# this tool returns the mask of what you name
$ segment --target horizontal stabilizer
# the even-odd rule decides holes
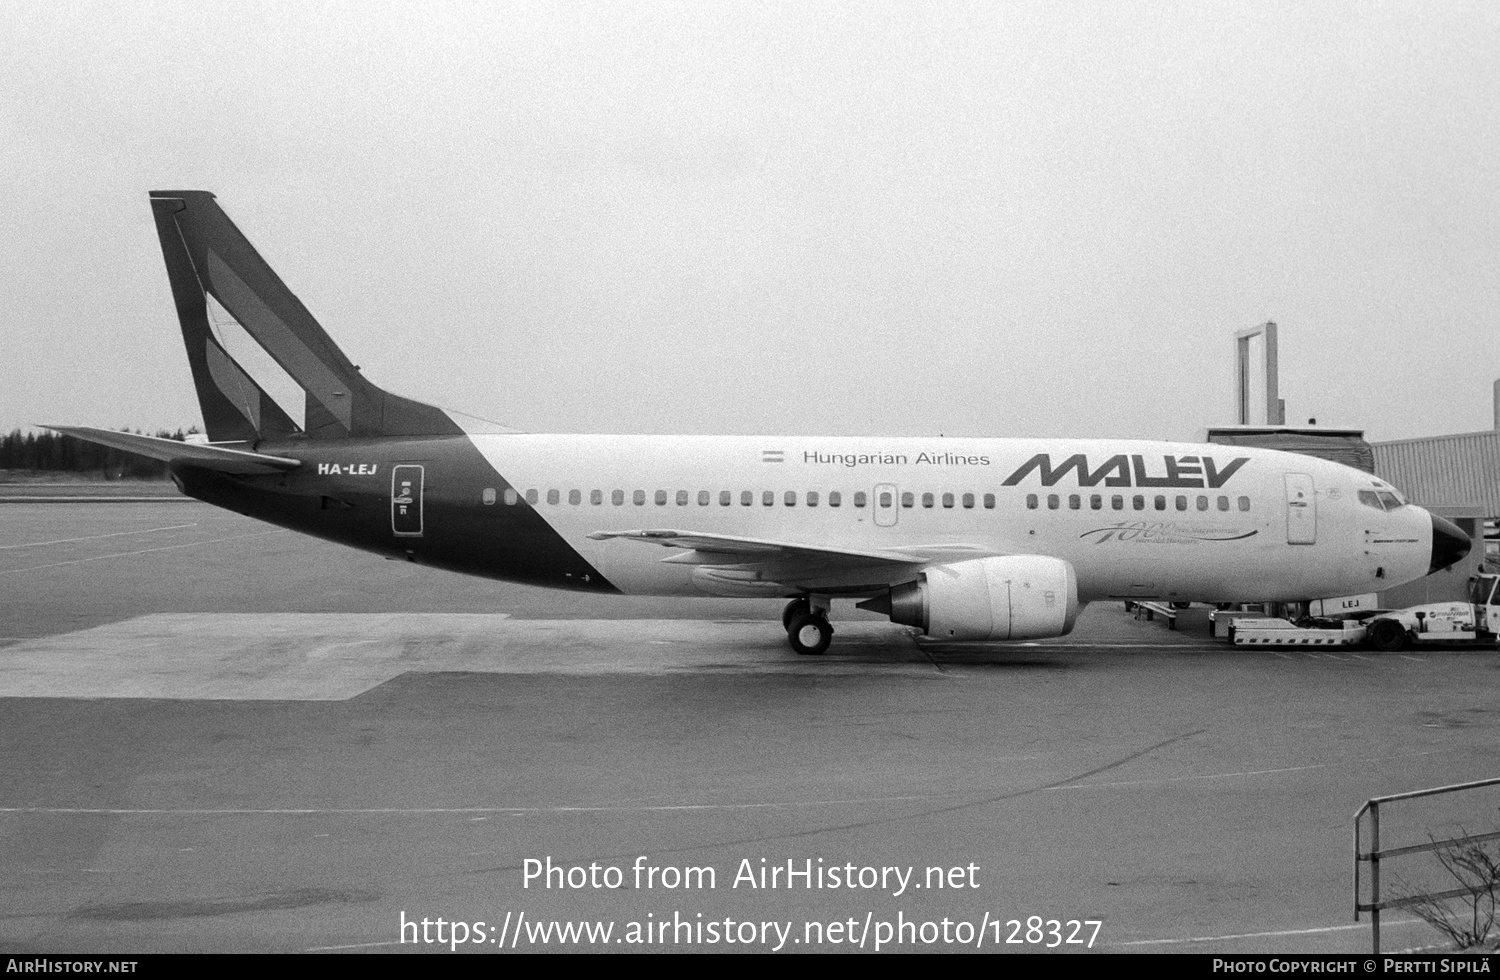
[[[42,427],[88,441],[170,463],[178,462],[206,469],[235,474],[265,474],[288,471],[301,465],[299,460],[209,444],[181,442],[177,440],[90,427],[46,425]]]

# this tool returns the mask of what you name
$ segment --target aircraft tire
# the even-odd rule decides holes
[[[790,631],[792,621],[796,616],[811,612],[810,601],[805,597],[799,597],[789,602],[782,615],[783,628]]]
[[[788,639],[794,651],[800,655],[821,655],[829,648],[833,634],[833,628],[824,617],[808,612],[793,617],[788,629]]]
[[[1408,638],[1405,627],[1399,622],[1394,620],[1382,620],[1371,627],[1369,634],[1370,643],[1374,648],[1383,652],[1397,652],[1406,646]]]

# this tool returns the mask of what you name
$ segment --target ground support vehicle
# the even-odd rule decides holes
[[[1469,580],[1469,601],[1431,603],[1378,614],[1367,621],[1370,644],[1378,650],[1392,652],[1400,650],[1409,645],[1470,645],[1495,646],[1500,629],[1500,574],[1480,573]]]
[[[1483,571],[1469,580],[1469,600],[1432,603],[1396,610],[1377,610],[1341,617],[1306,617],[1293,621],[1281,617],[1259,618],[1229,614],[1228,640],[1234,646],[1350,646],[1367,645],[1384,652],[1395,652],[1410,646],[1496,646],[1500,638],[1500,574]],[[1219,613],[1220,622],[1227,614]]]
[[[1367,636],[1365,624],[1350,620],[1307,620],[1299,624],[1280,618],[1254,617],[1238,617],[1230,620],[1227,632],[1228,641],[1234,646],[1349,647],[1363,645]]]

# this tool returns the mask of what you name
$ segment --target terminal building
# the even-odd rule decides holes
[[[1365,442],[1362,430],[1285,425],[1285,403],[1278,397],[1277,327],[1273,322],[1236,333],[1236,407],[1240,424],[1207,429],[1206,442],[1256,446],[1327,458],[1370,472],[1403,491],[1409,501],[1453,522],[1474,541],[1469,556],[1457,565],[1379,595],[1379,606],[1392,609],[1434,602],[1467,599],[1469,578],[1480,570],[1500,572],[1500,412],[1500,379],[1493,384],[1493,428],[1485,431],[1374,443]],[[1263,394],[1265,425],[1249,424],[1253,408],[1258,409]],[[1251,341],[1259,341],[1260,359],[1251,359]],[[1250,380],[1257,366],[1262,387]]]
[[[1500,571],[1500,540],[1496,536],[1496,523],[1500,518],[1500,380],[1494,388],[1495,427],[1488,431],[1373,443],[1376,475],[1402,490],[1410,501],[1452,521],[1471,536],[1475,544],[1468,557],[1458,565],[1382,595],[1382,606],[1393,608],[1466,597],[1468,578],[1483,566],[1490,571]]]

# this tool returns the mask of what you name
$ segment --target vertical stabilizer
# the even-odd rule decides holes
[[[358,436],[458,434],[462,430],[441,409],[387,393],[365,379],[216,203],[214,194],[204,191],[152,191],[150,197],[208,435],[212,441],[276,439],[294,435],[300,430],[214,338],[204,296],[211,295],[306,393],[305,431],[308,438],[321,439]]]

